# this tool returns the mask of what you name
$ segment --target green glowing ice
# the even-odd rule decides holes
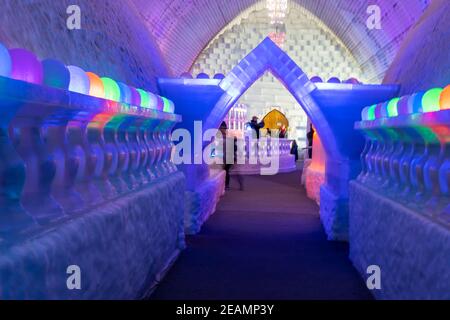
[[[161,97],[163,101],[164,106],[163,107],[163,111],[166,112],[171,112],[171,109],[170,102],[167,98],[163,97]]]
[[[387,106],[387,109],[388,117],[394,117],[398,116],[398,103],[400,99],[401,98],[393,98],[395,99],[391,99]]]
[[[422,110],[424,113],[429,112],[439,111],[440,109],[440,98],[441,92],[444,90],[441,88],[434,88],[427,91],[422,98]]]
[[[120,101],[120,88],[115,80],[106,77],[102,77],[101,80],[103,84],[104,87],[105,99],[116,101]]]
[[[139,92],[141,99],[141,107],[148,108],[150,107],[150,99],[149,95],[146,91],[141,89],[137,89],[138,93]]]
[[[368,110],[367,115],[367,120],[375,120],[375,111],[376,105],[372,105]]]

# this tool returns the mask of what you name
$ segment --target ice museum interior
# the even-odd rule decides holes
[[[0,21],[0,299],[450,299],[450,2],[446,0],[170,0],[105,0],[99,1],[1,0]],[[221,164],[220,146],[232,141],[235,146],[231,164]]]

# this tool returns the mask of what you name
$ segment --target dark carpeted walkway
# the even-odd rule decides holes
[[[200,234],[187,238],[188,246],[152,296],[152,299],[330,299],[370,299],[371,295],[366,288],[365,284],[348,260],[348,244],[327,241],[318,216],[318,206],[306,197],[304,189],[300,185],[300,172],[271,176],[254,176],[245,178],[246,190],[240,191],[233,189],[227,193],[221,201],[216,212],[204,226]]]

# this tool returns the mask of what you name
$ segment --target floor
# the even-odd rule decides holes
[[[172,299],[176,300],[217,299],[225,300],[242,299],[372,299],[371,295],[362,279],[353,267],[348,257],[348,247],[346,243],[331,242],[327,240],[320,222],[317,204],[306,197],[305,191],[300,185],[300,172],[271,176],[245,176],[245,191],[238,190],[237,181],[231,180],[232,189],[226,193],[219,204],[216,212],[206,223],[199,234],[187,238],[187,248],[157,288],[151,298],[157,300]]]

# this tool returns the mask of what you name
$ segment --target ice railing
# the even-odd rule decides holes
[[[74,66],[67,67],[55,60],[39,61],[32,53],[22,49],[7,50],[0,43],[0,236],[8,236],[51,223],[88,210],[148,184],[175,171],[176,167],[171,161],[171,129],[182,119],[174,113],[174,106],[171,101],[141,89],[136,89],[108,78],[101,78]]]
[[[237,164],[259,164],[267,162],[267,160],[276,156],[281,158],[290,155],[291,147],[293,140],[289,139],[270,138],[263,137],[258,139],[247,136],[243,138],[233,137],[229,137],[226,139],[234,139],[235,150],[223,150],[223,141],[217,138],[209,147],[212,154],[211,162],[217,161],[221,163],[224,161],[231,161],[231,160]],[[227,154],[225,159],[223,152],[233,152],[234,156],[229,156]]]
[[[259,139],[253,139],[249,136],[245,136],[244,138],[239,141],[245,145],[245,154],[244,154],[246,163],[252,164],[252,160],[258,162],[256,163],[264,162],[264,160],[274,156],[282,157],[290,154],[291,146],[293,140],[287,139],[283,139],[267,137],[263,137]]]
[[[450,85],[444,89],[438,88],[393,99],[383,103],[364,108],[362,112],[362,121],[355,124],[355,128],[359,130],[365,135],[366,141],[365,148],[361,155],[362,165],[362,170],[357,180],[380,193],[411,208],[433,217],[450,226]]]

